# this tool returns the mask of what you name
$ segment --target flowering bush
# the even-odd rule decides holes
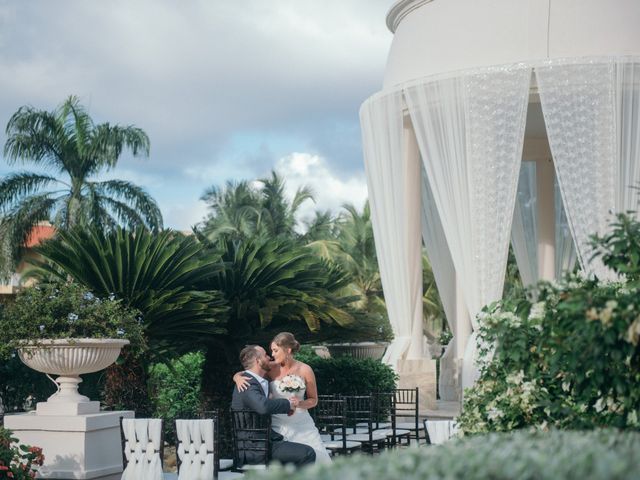
[[[560,431],[544,432],[519,431],[510,433],[494,433],[455,440],[437,446],[390,450],[375,456],[366,455],[340,456],[333,463],[313,465],[300,470],[274,465],[250,478],[258,478],[262,480],[312,480],[341,479],[358,480],[380,479],[399,480],[567,480],[571,479],[590,480],[614,479],[619,480],[636,480],[640,469],[640,432],[621,432],[614,429],[587,432]]]
[[[480,379],[473,388],[466,390],[462,414],[458,421],[463,433],[503,431],[530,426],[545,429],[550,427],[583,429],[605,426],[640,429],[640,246],[628,240],[638,230],[638,223],[622,215],[610,235],[597,240],[597,248],[604,263],[615,272],[624,274],[619,282],[604,283],[569,275],[561,285],[542,283],[537,287],[537,302],[523,298],[498,302],[486,308],[478,317],[480,326],[478,334],[482,361]]]
[[[42,466],[44,459],[41,448],[22,445],[17,444],[17,439],[13,437],[11,431],[0,427],[0,480],[5,479],[10,479],[19,480],[35,478],[38,466]]]
[[[128,338],[132,345],[138,348],[144,346],[144,342],[138,312],[124,306],[114,296],[99,298],[75,283],[55,283],[53,284],[40,284],[34,287],[27,288],[20,292],[13,303],[5,307],[0,313],[0,329],[3,333],[3,341],[0,345],[0,357],[6,358],[14,354],[15,349],[28,340],[36,344],[45,339],[72,338]]]

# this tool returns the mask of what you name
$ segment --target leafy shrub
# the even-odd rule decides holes
[[[640,425],[640,287],[638,280],[640,269],[640,248],[636,239],[630,239],[638,230],[638,222],[622,215],[610,235],[598,241],[599,254],[607,266],[617,272],[624,272],[627,280],[609,284],[570,275],[562,285],[546,283],[539,284],[537,303],[524,298],[499,302],[485,309],[479,316],[480,357],[485,359],[481,364],[481,376],[476,385],[466,391],[462,414],[458,422],[465,433],[509,430],[529,426],[581,429],[607,426],[638,429]]]
[[[640,434],[633,432],[621,432],[614,430],[599,430],[590,432],[572,431],[494,433],[487,435],[463,438],[438,446],[388,451],[376,457],[360,456],[338,458],[333,464],[317,465],[299,471],[275,467],[256,477],[265,480],[318,480],[343,478],[353,480],[376,478],[394,480],[438,480],[442,479],[455,480],[561,480],[566,479],[599,480],[603,479],[618,480],[636,479],[640,470]]]
[[[154,405],[154,416],[164,418],[168,435],[167,440],[172,442],[174,433],[174,420],[178,418],[186,419],[198,417],[202,410],[201,387],[204,359],[203,352],[192,352],[173,360],[168,364],[160,363],[152,365],[150,369],[150,392],[152,396]]]
[[[35,478],[37,467],[43,464],[44,458],[41,448],[17,444],[18,439],[13,437],[12,431],[0,427],[0,480],[6,479],[21,480]]]
[[[3,333],[3,341],[0,345],[0,357],[8,358],[22,342],[31,341],[37,343],[45,339],[72,338],[128,338],[133,346],[143,346],[142,328],[139,324],[136,311],[125,307],[113,297],[101,298],[75,283],[52,283],[39,285],[22,290],[16,297],[15,301],[3,308],[0,314],[0,329]]]
[[[357,359],[349,357],[344,357],[324,359],[315,354],[310,348],[304,348],[296,355],[296,359],[308,364],[314,370],[319,394],[366,394],[376,391],[390,391],[396,388],[396,374],[389,366],[373,359]]]

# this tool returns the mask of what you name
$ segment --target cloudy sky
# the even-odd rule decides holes
[[[202,219],[206,209],[199,198],[207,186],[223,184],[226,180],[253,179],[265,176],[273,167],[286,176],[291,190],[306,183],[316,191],[318,209],[337,208],[347,200],[360,205],[366,196],[358,113],[361,102],[381,87],[384,67],[392,36],[385,26],[385,15],[394,0],[128,0],[90,1],[82,0],[28,1],[0,0],[0,143],[5,145],[4,127],[12,113],[25,104],[51,111],[70,94],[78,95],[96,122],[134,124],[146,130],[151,140],[151,158],[144,160],[124,157],[110,176],[130,180],[146,188],[159,201],[167,226],[184,230]],[[10,167],[1,159],[0,175],[24,167]],[[315,206],[306,205],[306,214]]]

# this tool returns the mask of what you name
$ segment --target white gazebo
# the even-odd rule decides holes
[[[383,90],[366,100],[360,109],[364,154],[378,257],[388,312],[396,336],[385,357],[404,376],[416,377],[416,366],[422,365],[424,375],[433,375],[424,346],[422,327],[421,247],[425,245],[454,338],[443,356],[440,390],[443,400],[461,399],[461,389],[472,385],[477,376],[474,331],[479,309],[502,296],[509,243],[511,242],[525,284],[557,277],[577,263],[585,272],[605,279],[609,274],[601,264],[590,262],[589,235],[605,232],[614,212],[638,209],[638,191],[629,187],[640,183],[640,55],[640,0],[399,0],[387,14],[387,26],[395,34],[387,64]],[[422,393],[434,399],[434,391]]]

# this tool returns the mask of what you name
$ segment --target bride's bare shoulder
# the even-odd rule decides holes
[[[307,364],[303,362],[299,361],[299,367],[298,369],[299,373],[304,375],[313,374],[313,369]]]

